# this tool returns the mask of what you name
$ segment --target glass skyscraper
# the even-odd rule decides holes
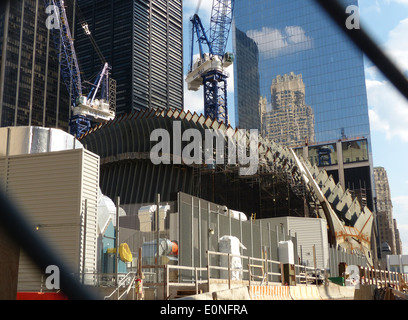
[[[271,85],[275,78],[293,73],[302,77],[305,88],[305,101],[313,110],[315,121],[315,140],[321,142],[347,137],[370,136],[363,59],[363,54],[354,48],[352,44],[338,28],[312,0],[265,0],[261,1],[235,0],[235,28],[233,28],[233,43],[236,56],[235,65],[237,89],[235,93],[237,127],[256,128],[259,124],[246,118],[247,109],[258,110],[259,97],[266,98],[266,112],[272,111],[275,106],[271,92]],[[256,63],[259,80],[257,85],[252,83],[254,76],[245,81],[247,65]],[[247,94],[259,90],[258,100],[246,101]],[[243,49],[243,42],[255,42],[251,47],[253,52],[248,52],[249,48]],[[357,5],[357,0],[348,0],[348,5]]]
[[[95,75],[102,69],[102,63],[95,49],[82,28],[82,24],[86,22],[103,56],[112,67],[111,76],[116,82],[116,106],[117,114],[128,113],[134,110],[155,109],[162,110],[183,108],[183,99],[182,4],[181,0],[157,0],[153,1],[141,0],[76,0],[76,28],[75,45],[81,70],[85,79],[94,79]]]
[[[355,48],[346,36],[313,0],[235,0],[234,22],[232,30],[234,55],[235,111],[236,126],[247,129],[259,128],[264,136],[291,147],[314,164],[323,167],[346,188],[355,191],[362,203],[373,209],[372,161],[367,96],[365,82],[363,54]],[[358,5],[357,0],[342,0],[345,5]]]
[[[60,67],[58,61],[58,57],[51,33],[46,27],[45,21],[47,17],[44,0],[10,0],[0,2],[0,126],[39,126],[59,128],[64,130],[68,130],[69,110],[69,94],[65,85],[60,76]],[[67,8],[68,15],[72,14],[70,8]]]

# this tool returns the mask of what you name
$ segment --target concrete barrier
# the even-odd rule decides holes
[[[355,288],[351,286],[341,286],[333,283],[329,283],[329,285],[325,285],[321,286],[318,287],[319,293],[322,299],[325,300],[346,299],[354,299],[355,292]]]
[[[298,286],[290,286],[290,296],[291,296],[293,300],[322,300],[321,296],[320,296],[318,288],[315,286],[302,286],[296,285]]]
[[[343,297],[340,293],[339,286],[331,283],[328,285],[326,285],[318,287],[320,297],[324,300],[342,299]]]
[[[267,288],[263,286],[250,286],[249,289],[251,300],[269,300],[264,288]]]
[[[358,291],[353,288],[355,287],[340,286],[335,284],[331,284],[327,286],[304,286],[300,285],[294,286],[282,286],[278,285],[274,286],[245,286],[236,288],[220,290],[181,298],[177,300],[334,300],[343,299],[372,300],[374,296],[374,288],[367,288],[370,286],[363,286],[362,290]]]
[[[277,300],[291,300],[290,291],[288,286],[274,286],[273,289],[274,296],[275,296]]]
[[[251,300],[251,299],[247,285],[246,287],[235,288],[213,292],[212,294],[213,300]]]
[[[340,295],[344,296],[343,297],[343,299],[349,299],[353,300],[355,295],[355,287],[349,286],[343,286],[345,287],[339,286]]]
[[[292,300],[291,296],[290,295],[290,290],[288,286],[250,286],[249,290],[250,296],[252,300]]]
[[[212,293],[206,292],[207,293],[198,294],[184,297],[180,298],[175,299],[177,300],[213,300],[213,298]]]
[[[200,294],[188,296],[181,298],[176,299],[179,300],[251,300],[247,286],[243,286],[245,287],[234,288],[211,292],[208,292]]]

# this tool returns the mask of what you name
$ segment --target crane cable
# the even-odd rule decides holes
[[[77,9],[77,15],[79,19],[79,21],[81,25],[84,30],[84,33],[87,35],[91,42],[102,64],[103,64],[107,61],[106,60],[98,46],[90,30],[89,31],[89,26],[79,6],[78,1],[74,1]]]
[[[198,0],[197,6],[196,9],[195,14],[197,14],[201,6],[201,1],[203,0]]]

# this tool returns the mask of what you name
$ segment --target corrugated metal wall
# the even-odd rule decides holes
[[[314,267],[314,259],[313,246],[315,246],[316,258],[316,263],[318,268],[329,268],[328,238],[327,235],[327,224],[325,220],[316,218],[309,218],[293,217],[287,216],[289,217],[283,217],[266,219],[271,225],[275,227],[277,226],[285,228],[293,237],[296,234],[298,246],[298,255],[304,264]],[[296,260],[296,264],[300,263]]]
[[[292,237],[284,230],[274,228],[269,222],[270,219],[240,221],[223,214],[223,206],[215,204],[199,198],[180,192],[178,196],[179,230],[179,264],[185,266],[205,267],[207,264],[207,258],[206,251],[218,251],[219,239],[223,236],[236,236],[246,248],[241,251],[241,255],[264,259],[263,250],[264,248],[269,259],[278,261],[278,242],[285,240],[292,240],[295,248],[295,260],[298,256],[297,247],[297,241],[292,232]],[[210,263],[214,266],[218,264],[219,257],[212,256]],[[182,272],[181,275],[189,278],[190,272]],[[218,276],[216,269],[210,276]],[[278,272],[276,265],[273,265],[273,271]]]
[[[85,271],[96,271],[97,221],[97,202],[99,182],[99,157],[83,149],[56,152],[14,156],[0,158],[0,174],[7,193],[23,211],[33,228],[38,227],[38,233],[46,238],[48,242],[56,250],[72,269],[75,274],[79,274],[82,270],[84,218],[84,209],[85,199],[88,199],[87,221],[86,226],[87,235],[86,240],[86,257]],[[18,285],[18,291],[40,290],[42,274],[22,251],[20,257]]]
[[[289,222],[288,227],[292,234],[296,231],[298,240],[298,246],[299,256],[310,266],[314,266],[314,258],[313,247],[315,248],[316,262],[318,268],[328,268],[329,264],[328,246],[327,223],[324,219],[308,218],[288,217]]]
[[[81,197],[82,211],[82,225],[85,226],[86,242],[85,266],[83,263],[82,259],[84,255],[80,254],[81,261],[80,272],[85,271],[85,283],[91,284],[93,281],[93,277],[91,273],[95,272],[97,269],[97,256],[98,252],[97,249],[98,233],[97,229],[98,207],[99,177],[99,157],[93,153],[85,150],[82,154],[82,193]],[[84,215],[86,209],[86,221],[84,221]],[[83,243],[81,243],[81,252],[83,252]],[[82,232],[82,242],[83,240],[84,232]],[[82,270],[82,266],[84,266],[84,270]]]
[[[338,248],[330,247],[329,249],[330,265],[330,277],[337,277],[344,275],[339,273],[339,267],[340,263],[345,263],[349,266],[353,265],[367,267],[367,261],[366,257],[361,254],[357,253],[352,253],[348,252],[342,248]]]

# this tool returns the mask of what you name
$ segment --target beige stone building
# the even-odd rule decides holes
[[[397,223],[396,219],[393,219],[394,230],[395,234],[396,250],[396,254],[398,255],[402,255],[403,253],[402,242],[400,236],[399,229],[398,231]]]
[[[290,74],[280,75],[272,80],[271,91],[271,110],[267,110],[266,102],[266,98],[261,98],[259,102],[259,106],[262,124],[262,132],[265,137],[287,146],[303,145],[308,142],[314,142],[315,138],[314,127],[314,116],[313,109],[305,103],[305,85],[303,82],[301,74],[295,75],[292,71]]]
[[[393,218],[391,195],[387,174],[386,170],[382,167],[374,167],[374,175],[375,185],[377,200],[377,206],[378,226],[380,239],[381,243],[387,242],[390,247],[392,254],[400,254],[399,251],[401,251],[401,243],[398,230],[396,227],[396,222]]]

